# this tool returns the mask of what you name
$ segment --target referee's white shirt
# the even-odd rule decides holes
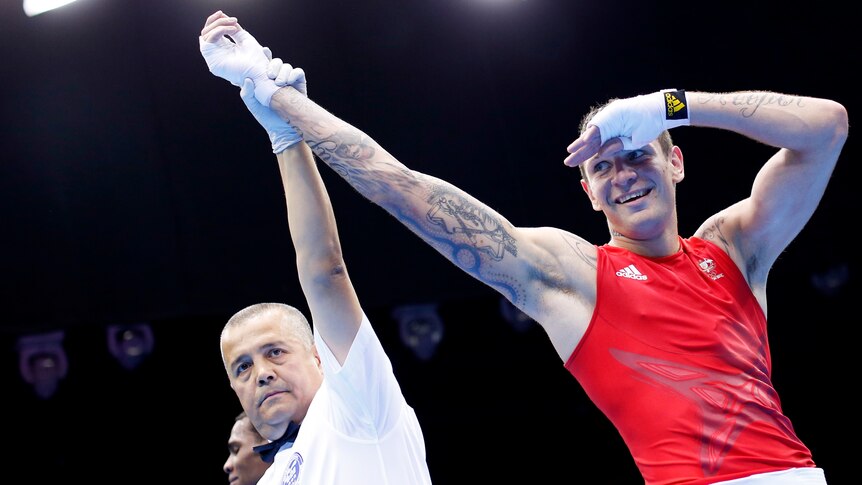
[[[293,446],[279,450],[273,463],[257,485],[431,485],[431,481],[426,459],[424,436],[414,411],[407,403],[392,370],[391,363],[367,318],[364,314],[362,323],[343,366],[339,363],[316,331],[314,337],[326,376],[312,402]]]

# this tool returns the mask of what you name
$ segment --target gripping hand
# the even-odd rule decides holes
[[[256,119],[266,130],[272,144],[273,153],[278,153],[303,140],[302,136],[288,123],[270,109],[263,105],[256,99],[254,82],[250,79],[246,79],[241,87],[240,95],[246,106]],[[300,68],[292,68],[289,64],[285,64],[279,59],[273,59],[269,48],[263,47],[264,54],[269,61],[267,71],[270,78],[275,79],[277,86],[292,86],[303,94],[307,95],[307,84],[304,70]]]
[[[679,126],[689,125],[688,109],[684,91],[669,89],[645,95],[613,101],[594,116],[588,124],[597,126],[600,132],[602,145],[612,138],[620,138],[623,143],[623,149],[629,150],[642,147],[654,140],[664,131]]]
[[[279,58],[270,59],[267,70],[267,74],[268,78],[274,81],[276,85],[280,87],[287,86],[291,86],[304,95],[308,97],[306,77],[303,69],[298,67],[294,69],[291,64],[285,63]],[[271,58],[271,54],[268,56]]]
[[[240,95],[247,108],[266,131],[271,141],[273,153],[277,154],[302,140],[301,135],[288,123],[267,107],[263,105],[256,99],[254,82],[248,77],[244,82],[240,91]]]

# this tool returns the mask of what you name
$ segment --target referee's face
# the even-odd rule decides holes
[[[308,345],[289,331],[292,327],[282,322],[284,316],[272,313],[267,313],[252,318],[240,325],[230,329],[222,339],[222,347],[231,384],[239,399],[243,408],[263,437],[273,441],[282,436],[287,429],[289,422],[301,423],[315,394],[319,388],[323,378],[322,368],[316,347]]]

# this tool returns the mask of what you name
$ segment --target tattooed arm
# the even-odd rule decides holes
[[[695,234],[721,245],[736,261],[765,308],[765,282],[769,269],[780,254],[804,227],[820,202],[848,133],[848,117],[843,106],[831,100],[766,92],[742,92],[721,94],[688,92],[691,126],[718,128],[735,132],[779,149],[762,167],[756,177],[749,197],[720,212],[705,222]],[[723,165],[718,170],[733,169],[731,165]]]
[[[441,180],[408,169],[364,133],[323,109],[294,87],[294,82],[303,90],[304,72],[271,58],[255,38],[241,27],[236,19],[218,11],[208,18],[199,38],[201,54],[213,74],[241,87],[258,102],[292,125],[318,157],[365,197],[379,205],[464,271],[497,290],[519,308],[543,326],[560,357],[567,359],[585,331],[593,312],[596,290],[596,247],[577,236],[555,228],[516,228],[497,213],[459,189]],[[284,128],[267,119],[265,125],[269,131]],[[274,152],[278,150],[277,137],[271,134]],[[292,169],[292,162],[283,162],[282,169]],[[256,117],[265,115],[251,110]]]
[[[442,180],[409,169],[363,132],[333,115],[291,87],[283,87],[273,95],[269,107],[297,129],[318,157],[365,197],[382,207],[444,256],[466,272],[495,289],[543,326],[561,356],[568,357],[589,320],[595,293],[595,247],[580,238],[557,229],[547,228],[517,228],[492,209],[458,188]]]

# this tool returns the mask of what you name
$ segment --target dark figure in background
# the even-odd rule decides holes
[[[229,485],[255,485],[268,468],[270,464],[264,461],[258,453],[253,450],[254,447],[264,445],[268,442],[255,428],[245,412],[241,412],[235,419],[228,442],[229,456],[224,464],[223,468],[228,477]]]

